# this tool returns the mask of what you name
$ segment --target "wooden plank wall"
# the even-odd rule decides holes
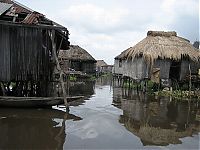
[[[50,79],[50,61],[49,52],[51,49],[51,44],[47,34],[47,30],[38,28],[9,26],[0,24],[0,81],[9,81],[13,80],[17,81],[34,80],[36,81]]]
[[[0,81],[3,80],[1,81],[6,81],[10,79],[10,43],[9,34],[7,34],[9,30],[9,27],[7,26],[3,26],[5,27],[0,26]]]

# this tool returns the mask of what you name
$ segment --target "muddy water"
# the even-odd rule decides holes
[[[199,143],[200,135],[199,108],[198,104],[179,103],[169,99],[170,98],[157,98],[133,91],[122,89],[116,86],[111,86],[111,80],[99,79],[96,83],[92,82],[88,83],[84,82],[72,83],[68,91],[68,95],[84,95],[86,98],[71,104],[69,113],[66,113],[64,107],[55,107],[51,109],[0,109],[0,149],[164,149],[199,149],[200,144]]]

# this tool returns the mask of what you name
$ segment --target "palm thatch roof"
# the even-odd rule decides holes
[[[148,31],[147,36],[147,37],[138,43],[134,46],[129,48],[121,53],[119,56],[115,57],[115,59],[133,59],[136,57],[143,56],[147,61],[152,60],[161,59],[165,59],[180,60],[184,58],[188,58],[191,60],[195,61],[199,61],[200,57],[200,51],[192,46],[189,41],[181,37],[177,36],[176,32],[152,31]]]
[[[77,45],[70,45],[69,50],[60,50],[59,55],[58,57],[64,59],[74,61],[89,61],[96,62],[96,60],[85,50]]]

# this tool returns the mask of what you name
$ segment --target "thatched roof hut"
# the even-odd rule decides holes
[[[96,65],[95,66],[96,61],[86,50],[82,48],[77,45],[70,45],[70,46],[69,50],[60,50],[59,54],[59,58],[62,63],[64,67],[64,71],[65,69],[68,70],[70,68],[75,70],[76,71],[80,71],[86,73],[94,73]]]
[[[188,40],[177,36],[176,32],[152,31],[148,31],[147,36],[147,37],[138,43],[134,46],[129,48],[116,57],[116,59],[134,59],[135,57],[142,56],[145,58],[149,58],[149,57],[154,60],[158,59],[166,59],[179,60],[184,58],[188,58],[191,60],[195,61],[199,61],[200,57],[200,53],[197,49],[192,46]]]
[[[197,72],[197,67],[193,64],[196,63],[198,64],[200,61],[200,51],[194,47],[188,40],[181,37],[177,36],[176,32],[152,31],[148,31],[146,39],[145,38],[134,46],[127,49],[115,58],[115,67],[114,69],[115,73],[125,75],[123,76],[128,76],[134,79],[138,79],[140,80],[144,78],[150,78],[152,71],[153,67],[161,69],[161,73],[160,77],[167,79],[172,78],[177,80],[181,80],[186,76],[188,72],[188,68],[189,64],[192,64],[192,68],[192,72]]]
[[[96,61],[86,50],[82,48],[77,45],[70,45],[70,46],[69,50],[60,50],[59,54],[59,58],[60,58],[73,61],[87,61],[96,62]]]
[[[104,60],[97,60],[96,66],[99,67],[103,66],[108,65]]]

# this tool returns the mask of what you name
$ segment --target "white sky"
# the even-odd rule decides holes
[[[178,35],[188,39],[193,43],[194,41],[199,40],[199,0],[56,0],[16,0],[19,2],[29,7],[34,10],[44,14],[48,18],[67,27],[70,33],[70,40],[71,44],[78,45],[85,49],[96,59],[104,59],[109,64],[113,64],[115,56],[119,55],[124,50],[134,45],[141,40],[145,38],[148,30],[153,30],[176,31]]]

